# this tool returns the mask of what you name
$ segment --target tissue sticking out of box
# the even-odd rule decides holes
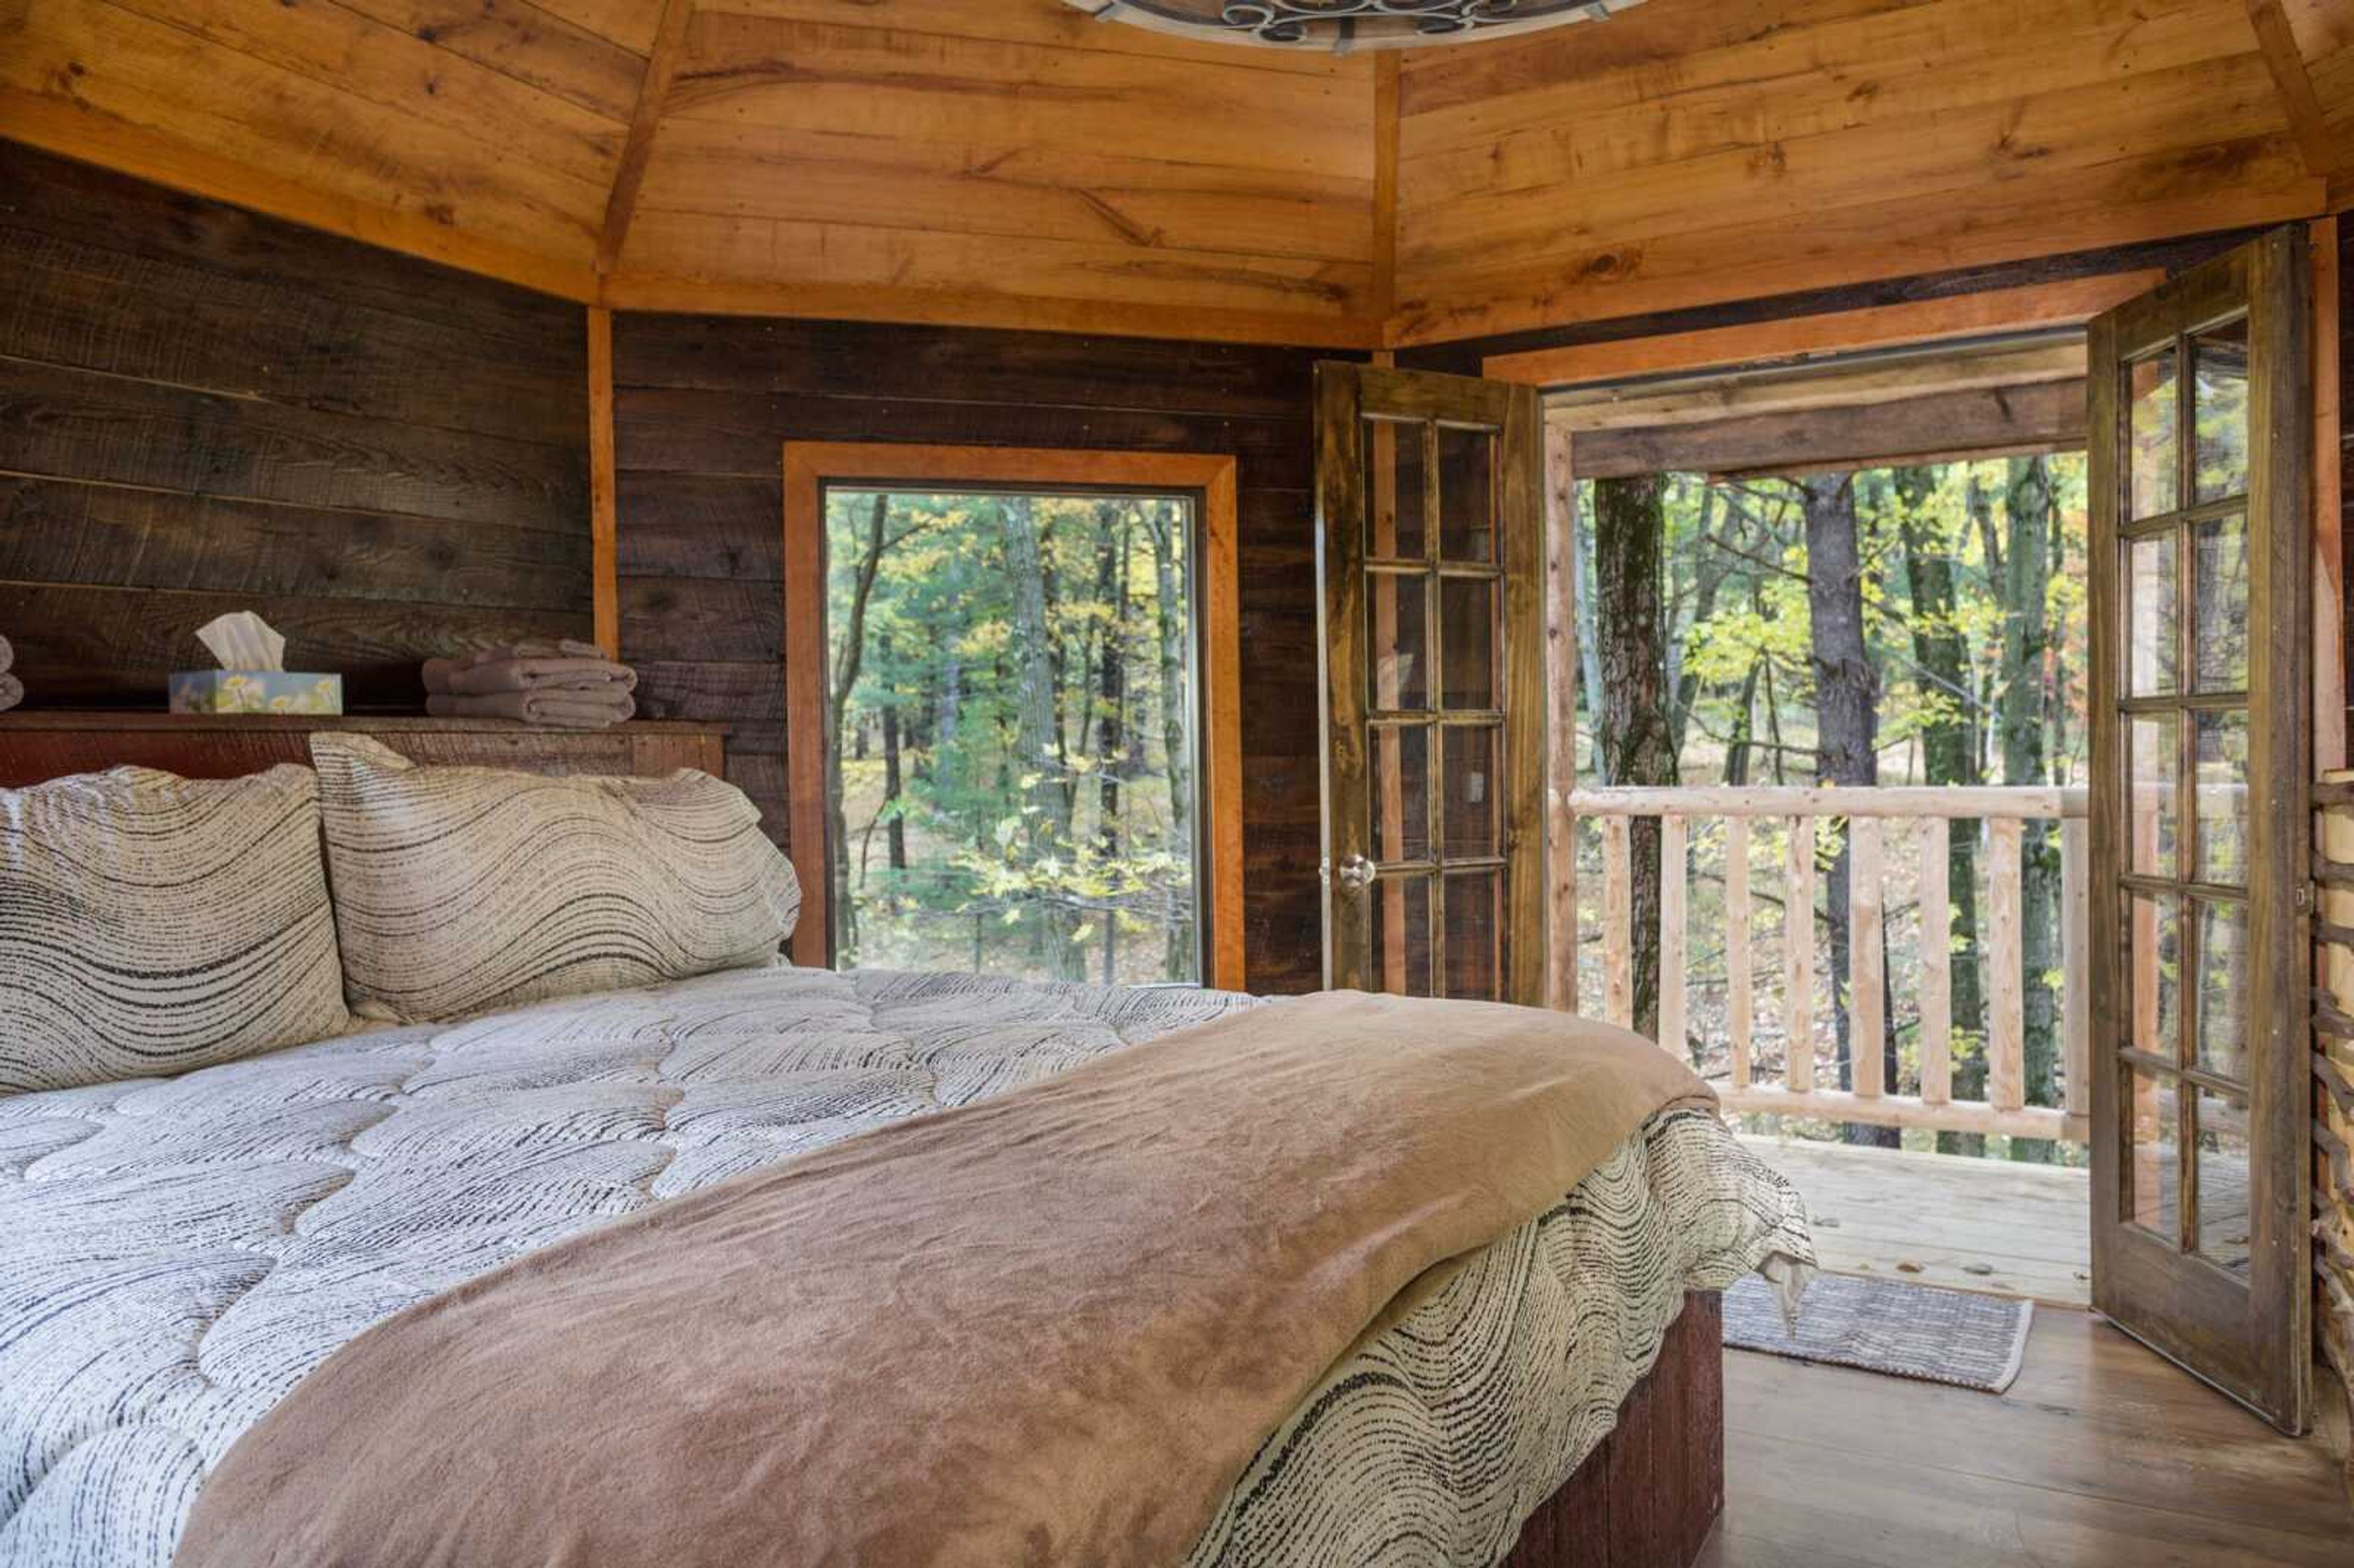
[[[168,683],[170,711],[185,714],[267,713],[334,715],[343,713],[342,676],[336,674],[288,673],[284,668],[285,639],[250,611],[220,616],[196,631],[196,637],[219,662],[217,671],[172,673]]]
[[[197,630],[195,635],[215,657],[221,670],[246,672],[281,672],[284,668],[285,639],[252,611],[242,611],[221,615]]]

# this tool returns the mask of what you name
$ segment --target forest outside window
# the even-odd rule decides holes
[[[965,969],[1013,977],[1126,984],[1239,983],[1239,824],[1230,801],[1239,764],[1233,734],[1232,460],[796,444],[787,447],[788,672],[794,857],[808,897],[795,958],[845,968]]]

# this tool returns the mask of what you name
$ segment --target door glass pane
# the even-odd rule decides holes
[[[1446,879],[1445,904],[1447,995],[1457,999],[1494,1000],[1500,974],[1503,923],[1501,873],[1492,870],[1451,874]]]
[[[2247,969],[2247,925],[2244,906],[2202,901],[2199,902],[2199,947],[2196,1021],[2198,1065],[2237,1083],[2248,1078],[2246,1055]]]
[[[2196,690],[2206,692],[2245,690],[2248,681],[2248,554],[2244,519],[2235,516],[2197,525],[2193,531],[2193,624]]]
[[[2126,899],[2126,989],[2129,1022],[2128,1045],[2171,1062],[2179,1059],[2180,1049],[2179,1011],[2180,941],[2179,901],[2175,895],[2128,895]]]
[[[1499,854],[1501,840],[1500,808],[1502,794],[1498,766],[1502,741],[1500,726],[1450,726],[1443,732],[1444,854],[1450,858]]]
[[[1500,583],[1490,577],[1444,577],[1440,584],[1444,661],[1443,705],[1449,709],[1493,709],[1501,706],[1497,680],[1497,623]]]
[[[1368,554],[1373,558],[1421,558],[1426,555],[1425,425],[1369,418],[1363,434]]]
[[[2173,879],[2178,874],[2179,830],[2179,715],[2170,713],[2136,715],[2127,722],[2128,783],[2127,826],[2129,840],[2128,867],[2136,874]]]
[[[1428,772],[1430,727],[1423,725],[1385,725],[1373,727],[1368,734],[1368,775],[1371,795],[1371,821],[1376,861],[1388,863],[1430,859]]]
[[[1494,433],[1489,429],[1441,427],[1437,436],[1441,489],[1440,554],[1444,559],[1466,562],[1490,562],[1495,559],[1494,507],[1495,503]]]
[[[2194,374],[2194,502],[2201,503],[2244,493],[2248,489],[2249,419],[2248,409],[2249,322],[2245,317],[2195,335],[2192,341]]]
[[[2128,519],[2147,518],[2175,511],[2179,505],[2177,368],[2175,351],[2171,346],[2125,367],[2128,411]]]
[[[2249,718],[2245,712],[2195,713],[2195,803],[2198,880],[2242,886],[2247,880]]]
[[[2126,622],[2129,635],[2127,694],[2135,696],[2168,694],[2177,690],[2179,634],[2176,539],[2172,531],[2130,541],[2126,546]]]
[[[2179,1237],[2178,1194],[2179,1172],[2176,1079],[2130,1066],[2125,1070],[2125,1115],[2126,1147],[2126,1213],[2129,1222],[2157,1233],[2171,1243]]]
[[[1371,958],[1374,983],[1378,990],[1400,995],[1432,996],[1430,924],[1432,877],[1427,874],[1378,876],[1366,895],[1371,904]]]
[[[2250,1267],[2252,1221],[2248,1113],[2244,1103],[2201,1087],[2197,1093],[2195,1144],[2197,1158],[2195,1246],[2200,1255],[2228,1270],[2244,1276]]]
[[[1372,705],[1376,711],[1426,710],[1429,709],[1426,612],[1427,574],[1376,572],[1367,574],[1368,644],[1371,651]]]

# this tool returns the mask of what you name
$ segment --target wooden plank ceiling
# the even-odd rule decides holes
[[[2306,217],[2354,198],[2354,0],[1653,0],[1605,24],[1376,61],[1205,45],[1089,19],[1057,0],[0,0],[0,134],[404,250],[618,308],[729,311],[1363,345],[1438,341]]]

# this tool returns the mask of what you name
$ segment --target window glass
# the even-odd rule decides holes
[[[1193,501],[1187,496],[893,493],[831,487],[826,493],[829,758],[835,955],[842,967],[966,969],[1040,979],[1146,983],[1201,979]]]

